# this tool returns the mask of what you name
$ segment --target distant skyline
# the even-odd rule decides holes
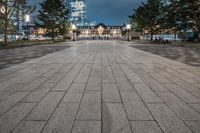
[[[95,23],[103,23],[107,25],[121,25],[126,22],[128,21],[128,15],[130,15],[133,13],[133,9],[138,7],[141,3],[143,1],[145,2],[146,0],[85,0],[87,5],[87,16],[88,20],[95,21],[97,22]],[[40,3],[44,0],[29,0],[29,4],[31,5]],[[39,9],[39,5],[37,5],[37,9]]]

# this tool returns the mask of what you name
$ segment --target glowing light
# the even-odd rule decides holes
[[[71,30],[76,30],[76,25],[74,24],[72,24],[71,28],[73,29]]]
[[[131,25],[129,24],[127,24],[126,27],[126,29],[129,29],[127,30],[131,29]]]
[[[4,6],[3,6],[1,7],[0,8],[0,12],[4,14],[5,14],[6,11]]]
[[[104,29],[101,25],[98,29],[98,33],[101,34],[104,32]]]
[[[89,30],[86,30],[86,34],[89,34]]]
[[[30,15],[25,15],[25,20],[26,22],[30,22]]]

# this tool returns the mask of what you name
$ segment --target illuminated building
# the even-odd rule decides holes
[[[69,20],[71,23],[76,25],[77,26],[94,26],[95,24],[96,23],[88,20],[87,19],[87,5],[85,0],[66,0],[66,4],[68,11],[69,9],[69,15],[68,13]]]
[[[70,22],[76,24],[78,26],[82,26],[86,25],[87,21],[86,22],[87,14],[87,6],[85,2],[85,0],[67,0],[67,6],[69,10],[69,18]]]

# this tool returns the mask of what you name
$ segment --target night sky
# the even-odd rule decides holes
[[[147,1],[145,0],[86,0],[86,1],[88,8],[87,7],[88,15],[88,20],[95,21],[98,23],[104,23],[108,25],[121,25],[126,22],[127,22],[128,18],[128,15],[131,15],[133,11],[133,9],[138,7],[141,3],[143,1]],[[43,0],[29,0],[29,4],[36,4],[41,2]],[[39,6],[38,7],[39,9]]]

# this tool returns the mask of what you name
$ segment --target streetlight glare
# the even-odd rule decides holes
[[[129,29],[131,29],[131,25],[129,24],[127,24],[126,28]]]
[[[4,14],[5,14],[6,11],[4,6],[3,6],[1,7],[0,8],[0,12]]]
[[[74,23],[72,26],[72,30],[75,30],[76,29],[76,25]]]
[[[25,20],[26,22],[30,22],[30,15],[25,15]]]

